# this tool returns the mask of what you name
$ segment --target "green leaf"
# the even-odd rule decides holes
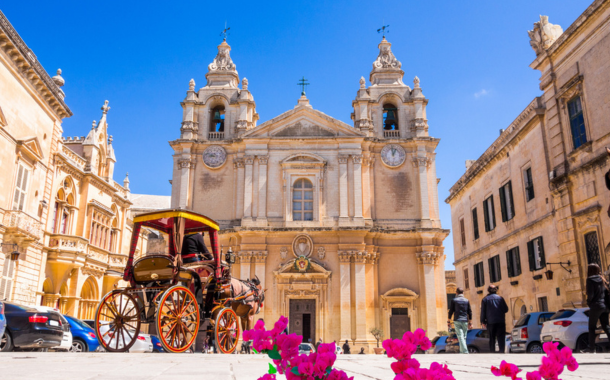
[[[271,359],[280,360],[281,360],[281,356],[278,352],[276,346],[275,348],[275,345],[273,349],[268,351],[267,353]]]
[[[269,364],[269,368],[268,373],[271,374],[276,374],[278,372],[275,366],[270,363],[267,364]]]
[[[292,368],[291,371],[294,374],[298,376],[301,376],[301,374],[300,374],[297,366],[296,366]]]
[[[255,349],[253,347],[253,350],[255,354],[259,354],[259,352]]]
[[[332,368],[332,366],[329,366],[326,370],[326,374],[327,376],[330,375]]]

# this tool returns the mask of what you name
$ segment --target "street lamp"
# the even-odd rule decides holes
[[[567,263],[562,262],[554,263],[546,263],[547,265],[551,265],[556,264],[554,265],[559,265],[565,270],[570,273],[572,272],[572,270],[565,267],[564,265],[567,265],[568,267],[572,264],[571,263],[568,259]],[[548,269],[545,273],[547,280],[552,280],[554,272],[550,269]]]
[[[18,249],[19,248],[18,244],[12,243],[3,243],[0,245],[5,246],[12,246],[13,251],[10,254],[10,260],[15,261],[17,261],[20,255],[20,253]]]

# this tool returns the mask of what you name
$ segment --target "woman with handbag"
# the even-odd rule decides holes
[[[610,292],[606,279],[602,276],[600,267],[596,264],[588,264],[588,276],[586,282],[587,303],[590,309],[589,314],[589,347],[588,352],[595,352],[596,327],[599,319],[602,328],[606,333],[609,338],[610,336],[609,313],[608,307],[610,307]]]

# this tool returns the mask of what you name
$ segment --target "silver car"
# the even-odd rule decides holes
[[[515,325],[512,331],[512,341],[510,345],[511,351],[515,353],[525,352],[530,353],[543,353],[542,342],[540,335],[543,323],[549,320],[556,312],[533,312],[522,315]]]

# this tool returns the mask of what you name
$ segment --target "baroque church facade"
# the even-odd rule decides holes
[[[290,319],[289,331],[302,334],[305,341],[344,342],[369,350],[376,345],[370,329],[381,328],[385,338],[402,336],[405,331],[423,327],[432,336],[445,327],[447,305],[445,286],[443,241],[450,231],[442,229],[439,216],[435,153],[439,139],[429,136],[426,112],[427,101],[416,76],[412,86],[403,83],[401,64],[391,51],[391,44],[384,38],[379,45],[379,53],[369,77],[370,86],[363,77],[353,103],[352,126],[314,109],[303,92],[295,107],[259,125],[255,102],[246,78],[240,80],[226,40],[218,46],[218,54],[208,68],[206,85],[196,91],[193,79],[182,103],[183,119],[179,139],[169,142],[173,149],[172,207],[188,209],[207,215],[221,224],[220,241],[225,253],[229,247],[239,256],[232,275],[242,279],[258,276],[266,290],[266,299],[260,315],[269,325],[283,314]]]

